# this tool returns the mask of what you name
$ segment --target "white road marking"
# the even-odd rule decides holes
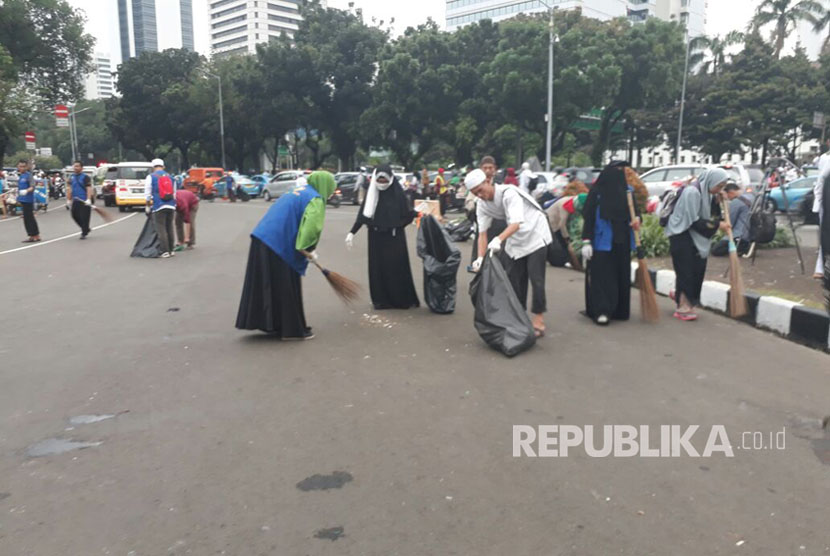
[[[59,203],[59,200],[49,204],[51,205],[46,211],[42,211],[45,215],[45,213],[53,212],[61,208],[65,209],[65,203]],[[14,216],[10,216],[5,219],[0,219],[0,223],[16,221],[19,219],[22,219],[22,215],[16,215]],[[37,214],[40,213],[41,211],[35,213]],[[1,211],[0,215],[2,215]]]
[[[0,252],[0,255],[3,255],[21,251],[37,247],[41,247],[52,243],[80,236],[81,232],[80,231],[68,235],[41,242],[29,244],[25,246]],[[91,230],[98,230],[118,223],[133,217],[139,214],[138,212],[134,212],[126,216],[112,222],[107,223],[91,228]]]

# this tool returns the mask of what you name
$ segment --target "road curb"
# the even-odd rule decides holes
[[[830,315],[825,311],[814,309],[792,301],[772,296],[763,296],[753,292],[746,292],[745,297],[749,310],[747,315],[737,320],[741,321],[761,329],[768,330],[794,342],[825,351],[830,352]],[[729,284],[713,281],[705,281],[701,295],[701,303],[706,309],[727,316],[731,293]],[[671,270],[650,271],[655,288],[660,295],[668,296],[670,291],[674,289],[677,275]],[[632,276],[636,276],[637,262],[632,262]]]

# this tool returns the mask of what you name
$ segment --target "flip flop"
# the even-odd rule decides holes
[[[693,313],[683,313],[679,311],[676,311],[673,316],[679,320],[686,322],[696,321],[698,318],[697,314]]]

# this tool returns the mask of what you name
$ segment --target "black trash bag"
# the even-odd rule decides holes
[[[570,262],[570,257],[568,251],[555,236],[553,240],[547,247],[547,260],[552,266],[560,268],[565,267],[566,263]]]
[[[249,194],[244,190],[244,189],[240,188],[237,191],[237,195],[239,199],[243,202],[249,202],[251,198]]]
[[[422,218],[417,240],[417,255],[423,259],[424,271],[424,294],[426,303],[432,312],[440,314],[449,314],[454,312],[456,304],[457,286],[457,273],[462,257],[461,253],[451,242],[449,235],[432,216],[428,215]]]
[[[448,232],[450,239],[454,242],[465,242],[474,234],[474,224],[470,220],[465,218],[466,219],[453,221],[449,223],[445,226],[445,230]]]
[[[482,339],[491,347],[510,357],[520,354],[533,346],[537,340],[529,317],[516,296],[505,270],[498,257],[487,255],[484,259],[481,269],[470,285],[470,294],[475,310],[474,325]]]
[[[148,215],[144,226],[131,254],[131,257],[150,258],[158,258],[161,254],[161,249],[160,242],[151,218]]]

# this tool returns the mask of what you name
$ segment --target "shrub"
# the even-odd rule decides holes
[[[659,225],[659,216],[652,214],[644,215],[643,225],[641,229],[641,239],[646,257],[651,258],[668,256],[670,252],[670,247],[669,240],[665,233],[665,230]]]

